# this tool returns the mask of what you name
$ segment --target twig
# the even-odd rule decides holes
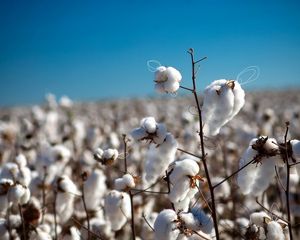
[[[198,155],[192,153],[188,151],[184,150],[180,148],[177,148],[177,150],[190,155],[200,159],[202,159],[202,157]]]
[[[290,240],[293,240],[292,227],[291,220],[290,203],[290,198],[289,200],[290,195],[289,191],[290,185],[290,173],[289,158],[287,142],[287,137],[289,129],[289,122],[286,122],[286,130],[284,138],[285,150],[286,166],[287,176],[285,192],[286,198],[287,211],[288,221],[288,226],[289,230]]]
[[[154,229],[150,224],[146,218],[145,213],[144,215],[144,211],[142,214],[142,217],[146,223],[154,233],[155,230]]]
[[[25,224],[23,215],[22,208],[21,204],[18,203],[18,207],[21,220],[22,224],[23,238],[20,238],[25,240],[27,239],[26,234]]]
[[[293,163],[289,165],[290,167],[294,166],[298,164],[300,164],[300,160],[299,162]]]
[[[214,225],[215,230],[216,238],[218,240],[220,239],[219,234],[217,219],[215,202],[214,191],[211,181],[206,160],[206,156],[205,152],[204,143],[203,129],[202,114],[200,106],[196,89],[196,79],[195,68],[195,64],[201,60],[201,59],[197,61],[194,61],[194,53],[193,49],[191,49],[187,52],[189,53],[191,57],[192,67],[192,77],[193,87],[192,92],[194,96],[197,107],[199,119],[199,129],[200,129],[199,133],[201,148],[202,161],[203,163],[206,176],[210,192],[211,198],[211,202],[212,214]]]
[[[279,184],[284,191],[286,191],[285,187],[283,185],[282,181],[281,181],[278,173],[277,166],[275,166],[276,177]]]
[[[180,88],[193,92],[193,89],[187,87],[181,86],[180,87]]]
[[[290,222],[288,221],[274,213],[261,204],[258,200],[258,198],[256,198],[256,203],[266,211],[279,219],[287,223],[287,224]]]
[[[127,143],[126,134],[123,134],[122,137],[123,137],[124,147],[124,170],[126,174],[127,172],[127,152],[126,154],[127,148]]]
[[[81,174],[82,182],[81,188],[82,194],[81,196],[83,204],[86,215],[87,224],[88,232],[88,240],[92,239],[91,238],[90,233],[90,223],[89,216],[86,204],[85,198],[84,187],[84,183],[87,179],[87,174],[88,173],[84,172]]]
[[[73,217],[71,219],[77,224],[81,227],[88,231],[88,232],[97,238],[101,240],[104,239],[102,237],[90,230],[88,230],[88,228],[82,224],[77,220]]]

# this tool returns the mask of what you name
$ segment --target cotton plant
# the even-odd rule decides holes
[[[81,194],[72,180],[67,176],[62,176],[57,179],[56,184],[57,191],[56,196],[56,207],[55,209],[61,223],[65,223],[72,215],[74,210],[74,200],[76,196],[81,196]]]
[[[270,240],[284,240],[289,239],[287,229],[287,224],[284,222],[280,220],[273,220],[269,215],[264,212],[255,212],[250,215],[250,220],[249,225],[246,232],[245,237],[250,237],[251,239]]]
[[[113,231],[117,231],[121,229],[126,223],[128,219],[130,219],[131,206],[130,203],[130,198],[128,194],[124,192],[120,192],[116,190],[112,190],[106,195],[104,205],[104,210],[108,221],[110,222],[111,228]]]
[[[87,178],[87,180],[82,184],[84,184],[84,188],[85,202],[87,209],[90,210],[96,211],[100,206],[101,201],[103,198],[107,190],[106,181],[107,178],[102,170],[95,168],[90,174]]]
[[[7,193],[8,202],[11,204],[18,205],[23,205],[27,203],[28,203],[29,200],[31,195],[29,188],[18,183],[14,183],[9,189]]]
[[[157,68],[155,72],[155,89],[160,93],[172,93],[176,92],[179,88],[180,86],[180,82],[182,78],[182,76],[180,72],[176,69],[172,67],[169,67],[161,66]]]
[[[234,116],[238,114],[245,102],[245,95],[244,91],[238,81],[221,79],[219,80],[214,80],[211,84],[207,86],[204,92],[204,96],[202,109],[204,128],[204,134],[208,136],[214,136],[219,134],[221,127],[231,120]]]
[[[97,148],[94,153],[94,159],[104,165],[112,165],[117,159],[119,155],[119,154],[117,149],[111,149],[111,148],[103,150],[101,148]]]
[[[126,191],[131,189],[135,187],[136,186],[137,178],[128,173],[126,174],[125,174],[120,178],[115,179],[114,184],[116,190],[122,191]]]
[[[237,181],[239,186],[242,193],[247,195],[250,194],[254,196],[258,196],[264,192],[268,187],[274,178],[276,173],[275,170],[275,166],[281,167],[283,162],[279,155],[279,149],[277,141],[273,138],[263,137],[256,138],[251,141],[247,149],[244,153],[240,160],[239,166],[241,168],[247,164],[249,165],[241,170],[238,174]],[[252,161],[251,165],[249,163]]]
[[[190,200],[193,199],[194,195],[198,192],[197,186],[199,180],[203,180],[203,178],[198,175],[199,171],[199,166],[197,162],[191,159],[182,159],[184,160],[174,162],[169,168],[170,193],[168,195],[169,200],[173,203],[178,210],[187,210],[189,205]]]
[[[165,209],[159,213],[154,223],[154,239],[157,240],[170,240],[177,239],[180,233],[180,231],[178,228],[178,217],[176,212],[170,209]]]

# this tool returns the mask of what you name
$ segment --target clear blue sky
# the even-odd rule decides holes
[[[148,70],[147,61],[153,59],[160,61],[163,65],[170,65],[180,69],[184,77],[183,85],[190,85],[190,60],[186,50],[192,46],[200,58],[207,55],[208,59],[202,65],[199,77],[199,87],[203,88],[213,80],[221,78],[235,78],[245,67],[254,65],[260,68],[260,75],[257,80],[244,86],[249,89],[300,87],[300,1],[261,1],[257,0],[251,1],[210,0],[154,1],[135,0],[127,1],[88,1],[62,0],[58,1],[42,0],[31,1],[1,0],[0,8],[0,105],[21,105],[42,102],[45,93],[51,92],[59,96],[65,94],[76,100],[89,100],[124,97],[154,95],[153,84],[153,74]]]

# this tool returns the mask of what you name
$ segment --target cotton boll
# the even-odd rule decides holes
[[[68,97],[66,96],[62,96],[60,99],[59,104],[62,108],[66,109],[70,109],[73,105],[73,101]]]
[[[162,66],[161,66],[157,68],[155,72],[155,81],[158,82],[163,82],[167,80],[166,67]]]
[[[169,81],[180,82],[182,78],[182,76],[180,72],[176,69],[172,67],[169,67],[166,69],[166,73]]]
[[[169,200],[174,203],[175,202],[179,202],[185,199],[190,189],[190,179],[189,179],[186,177],[182,177],[181,179],[180,177],[176,183],[172,182],[170,183],[173,184],[168,195]]]
[[[119,178],[115,179],[115,183],[114,181],[115,187],[116,189],[121,191],[124,190],[130,189],[135,187],[135,181],[133,176],[129,174],[125,174],[122,178]]]
[[[159,213],[154,223],[154,239],[157,240],[171,240],[175,239],[179,236],[180,232],[178,228],[176,223],[177,219],[177,213],[170,209],[165,209]]]
[[[35,230],[30,232],[29,239],[30,240],[51,240],[52,238],[50,234],[46,232],[45,233],[42,229],[38,228],[35,228]]]
[[[157,135],[153,136],[153,139],[154,143],[158,144],[158,145],[163,143],[164,139],[165,140],[167,136],[167,130],[165,125],[163,124],[157,124],[157,128],[156,134]]]
[[[106,182],[106,177],[103,172],[103,171],[99,169],[95,169],[90,175],[84,183],[84,189],[86,206],[88,210],[96,210],[99,206],[102,198],[106,192],[107,191]]]
[[[155,133],[156,131],[156,122],[154,118],[152,117],[148,117],[143,119],[142,118],[141,125],[148,133]]]
[[[166,136],[165,141],[157,147],[158,146],[152,145],[151,145],[146,157],[145,170],[145,180],[146,180],[148,184],[153,184],[158,178],[164,174],[167,169],[169,164],[175,160],[175,156],[177,148],[177,142],[175,139],[172,134],[168,133]]]
[[[264,224],[266,220],[271,220],[271,216],[270,218],[265,212],[261,211],[262,212],[256,212],[251,214],[250,217],[250,223],[260,227],[264,227]]]
[[[111,190],[108,194],[105,199],[104,207],[106,215],[107,218],[111,225],[111,227],[113,231],[117,231],[121,229],[130,217],[131,208],[129,195],[128,194],[123,192],[119,192],[115,190]]]
[[[9,188],[13,185],[13,181],[9,179],[5,179],[4,178],[0,179],[0,211],[1,215],[4,214],[9,205],[8,202],[7,194],[9,190]]]
[[[141,238],[144,239],[154,239],[154,233],[147,223],[144,220],[142,223]],[[150,226],[154,226],[155,219],[156,219],[158,215],[159,214],[155,212],[151,212],[150,214],[145,216],[147,220],[150,225]]]
[[[9,179],[13,181],[16,179],[19,172],[19,168],[17,164],[16,163],[8,162],[9,163],[5,163],[1,170],[0,179]]]
[[[291,140],[290,142],[292,149],[292,158],[295,160],[293,161],[299,162],[300,160],[300,141],[298,140]],[[300,176],[300,164],[296,164],[295,167],[297,170],[298,176]]]
[[[147,133],[145,129],[143,128],[136,128],[132,130],[130,134],[133,138],[134,139],[138,141],[142,140],[147,137],[148,134]]]
[[[180,86],[179,82],[174,82],[168,81],[164,83],[163,84],[163,85],[165,92],[169,93],[173,93],[177,91],[178,90]]]
[[[280,224],[275,221],[271,221],[267,226],[267,236],[266,240],[285,240],[285,236],[284,236],[282,228]]]
[[[240,110],[244,104],[244,92],[237,81],[221,79],[213,82],[208,86],[206,88],[204,92],[204,97],[202,111],[203,114],[204,130],[205,135],[214,136],[218,134],[220,130],[220,128],[233,118]]]
[[[97,148],[94,153],[94,158],[98,161],[100,161],[102,159],[103,153],[104,152],[101,148]]]
[[[19,168],[26,167],[27,163],[26,157],[22,154],[20,154],[16,156],[16,162],[19,167]]]
[[[197,175],[197,174],[199,171],[199,166],[197,162],[191,159],[187,159],[189,158],[183,160],[174,162],[175,163],[171,165],[171,169],[173,169],[169,171],[172,171],[170,175],[170,181],[174,183],[178,181],[178,179],[182,178],[184,176],[192,176],[190,177]]]

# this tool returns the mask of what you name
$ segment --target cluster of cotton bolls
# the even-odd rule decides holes
[[[77,103],[64,96],[57,102],[54,95],[48,95],[45,104],[40,106],[8,108],[0,108],[0,239],[95,239],[130,239],[132,232],[130,220],[134,217],[136,239],[214,239],[215,235],[210,207],[210,195],[207,180],[201,163],[198,131],[199,124],[192,107],[194,103],[191,97],[131,100],[94,103]],[[297,93],[248,93],[244,103],[244,93],[237,81],[219,80],[208,86],[201,98],[205,133],[205,145],[212,184],[218,184],[244,164],[250,164],[228,181],[214,189],[218,215],[218,221],[222,239],[241,239],[250,236],[259,236],[263,239],[288,239],[287,225],[268,213],[261,222],[255,220],[255,213],[262,210],[256,202],[256,197],[267,209],[275,209],[276,214],[286,219],[285,195],[278,183],[286,184],[285,162],[282,153],[285,121],[290,120],[289,145],[288,155],[291,166],[290,191],[290,202],[293,222],[300,216],[299,190],[300,178],[300,147],[300,123],[295,120],[300,113],[300,108],[296,104],[300,99]],[[172,67],[161,67],[155,74],[156,88],[164,92],[172,93],[178,90],[182,75]],[[196,155],[190,155],[177,149],[188,150]],[[294,235],[299,237],[300,231],[294,228]],[[122,135],[126,134],[126,150]],[[127,162],[127,170],[124,165],[125,158]],[[210,138],[218,134],[218,138]],[[276,165],[278,177],[274,169]]]

